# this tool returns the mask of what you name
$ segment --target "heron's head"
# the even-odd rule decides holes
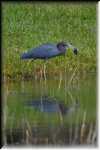
[[[70,48],[72,49],[74,54],[77,55],[78,53],[78,49],[71,44],[73,43],[69,43],[65,44],[68,45],[66,47],[67,49]]]
[[[63,42],[59,42],[57,45],[58,50],[62,52],[62,53],[66,52],[66,49],[71,48],[76,56],[78,52],[78,49],[72,45],[73,44]]]
[[[57,45],[58,50],[63,53],[67,52],[66,51],[66,46],[67,46],[65,42],[59,42]]]

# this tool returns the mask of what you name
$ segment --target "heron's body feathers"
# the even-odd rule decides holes
[[[53,44],[49,43],[43,44],[35,48],[30,49],[28,52],[24,53],[21,55],[21,59],[46,59],[61,55],[65,55],[66,50],[70,47],[72,48],[75,55],[77,55],[77,48],[75,48],[70,44],[67,43],[66,45],[64,42],[60,42],[57,44]]]
[[[57,45],[51,44],[46,44],[42,45],[38,47],[31,49],[27,52],[22,54],[22,57],[20,58],[25,59],[32,59],[30,58],[36,59],[40,58],[41,59],[47,59],[61,54],[61,53],[56,46]]]

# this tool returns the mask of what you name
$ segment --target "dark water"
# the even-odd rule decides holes
[[[17,81],[10,81],[4,83],[4,103],[5,107],[4,120],[4,144],[11,145],[31,145],[29,144],[36,145],[92,145],[96,145],[97,141],[97,137],[96,114],[96,74],[89,74],[86,76],[80,76],[76,79],[70,82],[70,77],[65,78],[61,78],[53,80],[50,79],[46,80],[39,80]]]

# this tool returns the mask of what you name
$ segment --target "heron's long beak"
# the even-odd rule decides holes
[[[73,51],[76,56],[78,52],[77,48],[74,48]]]
[[[73,46],[73,45],[68,43],[67,46],[67,47],[72,49],[74,54],[77,55],[78,53],[78,49]]]

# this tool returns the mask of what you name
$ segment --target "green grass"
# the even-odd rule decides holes
[[[58,73],[60,71],[64,71],[66,66],[66,71],[72,71],[77,65],[79,72],[91,72],[89,71],[96,72],[96,3],[16,3],[8,3],[2,3],[2,36],[3,68],[3,73],[5,76],[16,77],[23,76],[26,74],[30,76],[33,76],[37,74],[37,70],[41,69],[43,62],[39,60],[34,62],[28,61],[24,61],[20,60],[20,54],[25,51],[31,48],[47,42],[56,43],[63,40],[64,41],[72,42],[79,50],[79,53],[77,57],[73,55],[73,53],[69,50],[65,58],[61,57],[53,59],[47,62],[46,72],[50,75]]]

